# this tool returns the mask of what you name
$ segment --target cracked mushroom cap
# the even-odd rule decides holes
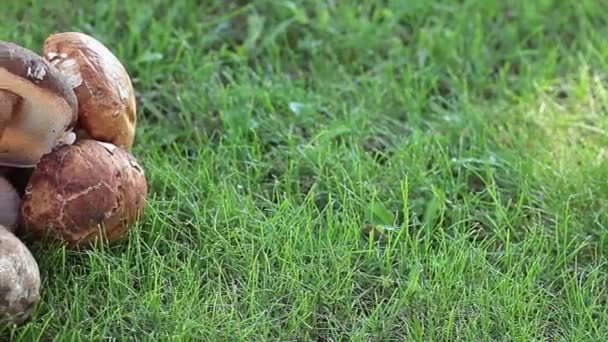
[[[131,80],[124,66],[112,52],[103,44],[95,38],[80,32],[63,32],[50,35],[45,41],[43,48],[45,58],[65,74],[70,81],[78,99],[79,106],[78,139],[88,138],[111,143],[121,148],[128,150],[132,147],[135,137],[137,118],[136,98]]]
[[[114,145],[89,139],[85,139],[68,146],[64,146],[43,157],[36,167],[31,176],[21,203],[21,219],[24,229],[39,237],[48,236],[67,242],[68,246],[80,246],[85,247],[95,242],[98,238],[110,242],[120,239],[127,233],[129,229],[143,213],[147,191],[147,184],[143,169],[129,152]]]
[[[0,226],[0,324],[14,324],[19,325],[23,323],[30,317],[32,312],[39,300],[40,294],[41,282],[39,268],[37,262],[29,250],[13,233],[8,230],[4,226]]]
[[[25,48],[9,42],[0,42],[0,165],[15,167],[33,167],[42,156],[59,146],[73,143],[75,135],[72,131],[77,119],[77,111],[78,105],[76,96],[61,72],[40,56]]]

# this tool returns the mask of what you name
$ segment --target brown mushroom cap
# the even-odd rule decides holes
[[[23,323],[30,317],[32,312],[39,300],[41,284],[40,274],[37,262],[27,247],[12,233],[4,227],[0,225],[0,324],[15,324],[19,325]]]
[[[65,76],[56,68],[43,58],[30,50],[12,43],[0,41],[0,104],[0,119],[2,135],[0,137],[0,165],[18,167],[27,167],[35,165],[42,155],[63,144],[71,144],[75,137],[71,131],[76,123],[78,103],[75,93],[66,81]]]
[[[45,41],[43,49],[45,58],[65,74],[70,80],[78,99],[79,107],[78,139],[88,138],[111,143],[129,151],[134,142],[137,119],[135,93],[129,76],[124,66],[118,59],[106,46],[96,39],[83,33],[75,32],[63,32],[50,35]]]
[[[67,242],[69,246],[88,246],[99,238],[111,242],[122,238],[143,212],[147,193],[147,184],[143,169],[137,162],[134,157],[125,150],[108,143],[85,139],[68,146],[64,146],[43,157],[35,168],[27,186],[21,203],[21,218],[24,230],[39,236],[51,236]]]

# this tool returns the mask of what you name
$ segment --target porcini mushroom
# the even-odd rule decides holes
[[[72,145],[64,146],[44,156],[33,171],[23,197],[20,211],[23,228],[35,236],[57,238],[66,242],[69,247],[86,247],[91,245],[97,240],[112,242],[122,238],[143,212],[147,191],[147,184],[143,169],[129,152],[112,144],[87,139],[77,141]]]
[[[0,126],[2,133],[0,137],[0,165],[15,167],[31,167],[35,165],[41,156],[62,145],[73,143],[76,137],[72,130],[76,123],[78,105],[76,95],[60,71],[43,58],[30,50],[12,43],[0,41],[0,115]]]
[[[4,227],[0,225],[0,324],[14,324],[19,325],[25,322],[29,318],[39,299],[41,283],[39,268],[35,259],[27,247],[11,232]]]
[[[128,151],[132,146],[134,142],[137,119],[135,93],[129,76],[124,66],[114,54],[100,41],[86,34],[78,32],[62,32],[50,35],[44,42],[43,51],[44,57],[64,73],[70,81],[78,99],[79,107],[79,117],[77,133],[78,139],[84,139],[88,138],[111,143]]]

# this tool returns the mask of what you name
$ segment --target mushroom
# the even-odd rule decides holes
[[[76,95],[60,71],[43,58],[30,50],[12,43],[0,41],[0,128],[2,133],[0,137],[0,165],[15,167],[33,167],[42,156],[60,146],[73,143],[77,137],[72,131],[76,123],[78,105]]]
[[[0,225],[5,227],[13,233],[18,222],[18,216],[20,204],[20,197],[14,186],[10,183],[8,179],[4,177],[0,177]]]
[[[50,35],[44,42],[43,51],[44,57],[64,73],[70,81],[78,99],[79,109],[79,114],[77,134],[79,140],[88,138],[104,142],[109,142],[118,147],[130,150],[134,142],[137,119],[135,93],[129,76],[124,66],[114,54],[100,41],[88,35],[78,32],[63,32]]]
[[[7,90],[0,90],[0,136],[4,129],[10,121],[14,108],[16,109],[20,105],[21,99],[19,96],[12,92]]]
[[[125,236],[129,229],[143,213],[148,188],[143,169],[129,152],[112,144],[84,138],[71,145],[62,147],[44,156],[37,165],[30,178],[23,197],[20,211],[22,225],[25,231],[39,237],[48,236],[62,240],[70,247],[86,247],[101,239],[108,242],[113,242]]]
[[[6,227],[0,226],[0,324],[11,324],[19,325],[23,323],[30,317],[32,312],[40,297],[40,292],[41,282],[39,268],[35,259],[27,247],[11,232]]]

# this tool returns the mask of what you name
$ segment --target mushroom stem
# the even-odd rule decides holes
[[[22,98],[16,94],[8,90],[0,89],[0,137],[4,130],[8,125],[21,102]]]

